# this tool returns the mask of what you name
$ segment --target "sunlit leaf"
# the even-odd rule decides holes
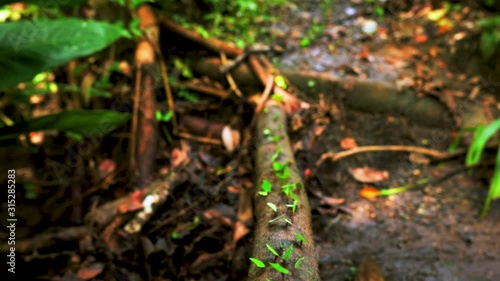
[[[495,166],[495,170],[493,175],[493,179],[491,180],[490,187],[481,215],[482,217],[486,216],[487,213],[490,207],[491,201],[495,199],[500,199],[500,145],[499,148],[497,152],[497,157]]]
[[[262,261],[256,258],[249,258],[256,266],[260,268],[264,268],[265,267],[265,263]]]
[[[270,252],[277,256],[279,256],[279,254],[277,252],[271,245],[267,244],[266,245],[266,246]]]
[[[466,158],[466,165],[473,165],[478,163],[481,157],[484,148],[489,139],[498,131],[500,130],[500,119],[498,119],[486,126],[478,126],[475,132],[473,141],[468,150]]]
[[[272,267],[281,273],[286,274],[290,274],[290,271],[282,266],[278,263],[269,263]]]
[[[290,244],[286,250],[285,251],[282,257],[285,260],[289,259],[291,256],[293,249],[293,244]]]
[[[280,75],[279,75],[274,78],[274,80],[275,84],[280,87],[280,88],[287,89],[288,86],[284,77]]]
[[[298,233],[295,233],[294,236],[299,240],[305,244],[307,243],[307,241],[304,236]]]

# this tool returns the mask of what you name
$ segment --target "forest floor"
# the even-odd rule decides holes
[[[315,165],[324,153],[340,151],[346,147],[374,145],[398,145],[419,146],[446,151],[453,141],[457,128],[438,129],[420,126],[396,113],[389,115],[353,111],[345,107],[335,93],[323,93],[328,108],[336,108],[339,113],[336,117],[322,115],[321,105],[300,111],[301,128],[290,130],[291,143],[311,201],[313,230],[322,280],[329,281],[353,280],[362,259],[370,256],[380,268],[386,281],[487,281],[500,280],[500,202],[494,202],[486,218],[479,217],[494,169],[486,164],[471,170],[463,169],[464,157],[429,164],[427,160],[406,152],[372,152],[359,154],[334,162],[327,160],[316,170]],[[469,50],[456,38],[470,31],[464,27],[478,17],[474,7],[466,13],[462,10],[449,12],[446,16],[456,24],[446,30],[428,18],[429,6],[393,7],[393,13],[381,17],[365,2],[335,1],[335,10],[325,15],[317,1],[308,1],[287,10],[286,21],[269,28],[277,35],[276,41],[286,46],[295,46],[272,60],[280,69],[308,70],[340,76],[350,75],[382,81],[416,89],[422,95],[432,95],[458,113],[465,101],[483,106],[485,119],[498,118],[498,94],[500,89],[488,74],[488,67],[480,64],[478,52]],[[252,160],[234,156],[220,147],[184,141],[184,147],[175,151],[161,152],[157,161],[159,178],[165,175],[175,157],[189,158],[189,164],[176,171],[186,177],[173,190],[167,202],[152,217],[136,241],[120,241],[120,254],[113,256],[101,245],[95,245],[92,251],[67,250],[84,246],[73,243],[59,244],[57,253],[52,249],[26,255],[28,259],[20,260],[17,267],[31,277],[55,280],[78,280],[75,273],[78,267],[90,276],[97,272],[96,280],[146,280],[148,276],[154,276],[153,280],[244,280],[247,275],[251,253],[252,231],[233,245],[233,234],[241,188],[253,186]],[[54,223],[72,206],[51,203],[50,209],[42,197],[37,201],[18,206],[18,215],[27,227],[19,227],[18,237],[27,238],[53,227],[68,226]],[[415,184],[423,179],[429,180],[430,184],[386,197],[367,199],[360,196],[360,191],[368,185],[383,188]],[[364,185],[352,177],[353,168],[367,168],[388,172],[385,180]],[[313,24],[319,18],[325,26],[320,36],[302,48],[297,46]],[[153,251],[138,251],[135,245],[154,244]],[[440,182],[434,180],[458,169],[454,175]],[[492,152],[483,157],[485,163],[496,157]],[[318,125],[317,118],[325,118],[329,121]],[[47,197],[60,197],[53,202],[61,202],[60,195],[51,194]]]

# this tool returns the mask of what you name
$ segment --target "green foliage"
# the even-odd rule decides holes
[[[288,86],[284,77],[280,75],[279,75],[274,78],[274,83],[279,87],[283,89],[287,89]]]
[[[265,267],[265,263],[262,261],[256,258],[249,258],[256,266],[260,268],[264,268]]]
[[[278,263],[269,263],[274,269],[283,274],[290,274],[290,271]]]
[[[49,20],[24,21],[4,23],[0,25],[0,90],[13,86],[20,82],[30,79],[37,74],[50,68],[60,66],[74,59],[92,54],[106,47],[121,37],[128,37],[129,33],[120,25],[114,25],[106,22],[88,21],[77,19],[58,19],[56,20]]]
[[[495,16],[489,18],[483,19],[477,22],[478,26],[482,28],[482,31],[480,41],[480,50],[484,60],[488,60],[492,58],[500,42],[499,28],[500,26],[500,16]]]
[[[291,256],[293,249],[293,244],[290,244],[287,248],[283,254],[282,258],[285,260],[288,260]]]
[[[52,6],[50,7],[57,6],[73,6],[81,4],[87,2],[87,0],[71,0],[57,1],[37,0],[26,0],[22,1],[14,0],[0,0],[0,5],[4,5],[9,4],[16,3],[20,2],[30,4],[35,4],[41,6]]]
[[[70,132],[80,134],[89,137],[97,135],[101,136],[108,133],[127,122],[129,118],[129,114],[108,110],[68,110],[60,113],[43,116],[30,121],[18,123],[12,126],[0,128],[0,139],[5,139],[18,137],[19,135],[37,131],[55,130],[63,132]]]
[[[500,129],[500,119],[497,119],[488,125],[484,126],[480,126],[476,127],[472,144],[470,146],[466,156],[466,165],[475,165],[480,161],[482,153],[489,139],[495,135]],[[500,198],[500,146],[497,152],[497,156],[494,173],[492,180],[490,184],[490,188],[481,214],[483,217],[487,214],[492,200]]]
[[[295,262],[294,267],[295,269],[299,268],[300,265],[305,258],[306,257],[302,257],[300,258]]]
[[[166,112],[163,115],[161,111],[157,110],[155,113],[156,115],[156,119],[160,122],[169,122],[171,119],[173,115],[173,112],[170,110]]]
[[[266,245],[266,246],[270,252],[279,257],[279,254],[277,252],[271,245],[267,244]]]
[[[268,202],[267,205],[275,212],[277,212],[277,208],[276,204],[272,203],[273,202]]]
[[[266,196],[271,192],[272,186],[270,182],[264,179],[261,185],[262,191],[259,191],[258,194],[264,196]]]
[[[303,235],[296,233],[293,235],[300,241],[305,244],[307,243],[307,241]]]

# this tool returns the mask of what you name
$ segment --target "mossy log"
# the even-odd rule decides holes
[[[265,267],[260,267],[252,263],[249,273],[249,280],[304,280],[311,281],[320,280],[316,254],[311,227],[311,212],[306,191],[303,186],[286,131],[286,115],[282,105],[270,100],[263,111],[258,115],[256,130],[256,190],[254,198],[256,221],[256,228],[254,237],[252,258],[256,258],[265,263]],[[281,265],[285,270],[280,271],[273,267],[272,263]],[[266,184],[272,187],[266,196],[263,189]],[[270,246],[276,253],[269,249]],[[293,246],[292,250],[286,250]],[[300,259],[300,265],[296,266]]]

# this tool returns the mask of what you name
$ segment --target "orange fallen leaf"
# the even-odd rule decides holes
[[[360,59],[368,60],[370,55],[370,54],[367,47],[365,46],[364,45],[360,54]]]
[[[427,42],[428,38],[427,35],[423,34],[416,34],[414,37],[415,42],[422,43],[423,43]]]
[[[355,139],[350,137],[345,137],[347,138],[342,139],[340,143],[341,148],[344,149],[350,149],[358,147],[358,144],[357,144]]]
[[[364,198],[371,199],[376,198],[378,195],[379,197],[380,192],[379,190],[371,186],[366,185],[361,189],[360,194],[360,196]]]
[[[369,183],[383,181],[388,179],[390,174],[386,171],[382,171],[366,167],[362,167],[364,168],[350,168],[349,171],[351,174],[357,181],[365,183]]]

